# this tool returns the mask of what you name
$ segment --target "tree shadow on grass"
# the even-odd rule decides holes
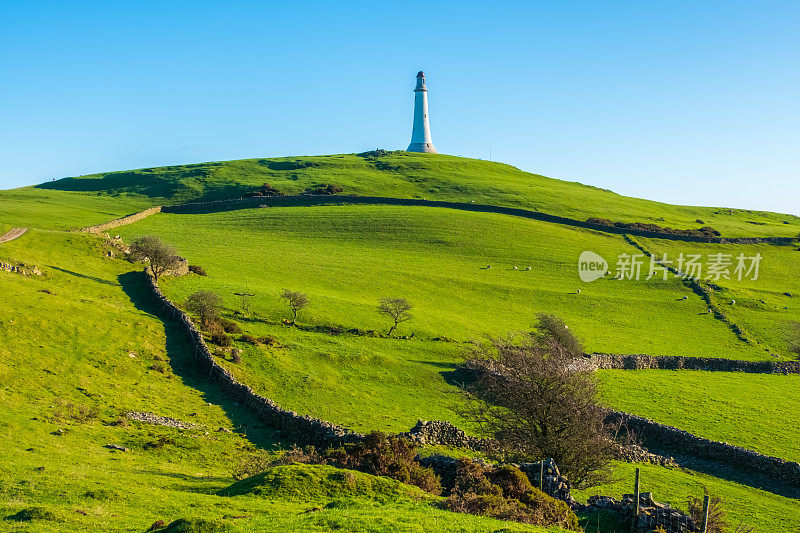
[[[159,319],[164,325],[166,340],[165,348],[174,374],[180,378],[183,384],[201,392],[203,400],[211,404],[219,405],[223,409],[237,431],[244,434],[248,440],[260,448],[271,450],[275,445],[286,447],[292,443],[280,440],[279,432],[268,427],[257,415],[228,397],[217,383],[210,381],[206,372],[201,372],[196,368],[187,338],[177,321],[163,313],[148,290],[143,273],[134,271],[119,275],[118,280],[125,294],[129,297],[135,308]]]
[[[666,456],[671,456],[683,468],[706,474],[718,478],[776,494],[784,497],[796,499],[800,499],[800,487],[795,487],[787,482],[782,482],[771,477],[744,470],[716,461],[683,454],[683,450],[673,448],[656,441],[647,440],[643,443],[649,451]]]
[[[111,281],[94,276],[84,274],[54,266],[50,265],[46,268],[49,268],[55,270],[77,277],[113,286],[117,286],[119,284]]]

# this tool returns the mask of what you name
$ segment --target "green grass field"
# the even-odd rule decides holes
[[[693,254],[706,258],[711,254],[722,253],[731,258],[730,279],[723,278],[712,282],[722,288],[712,293],[717,304],[757,342],[779,355],[787,355],[787,331],[790,324],[800,322],[800,246],[774,246],[765,244],[749,245],[680,243],[658,239],[641,239],[640,241],[647,249],[661,257],[666,253],[668,258],[675,259],[682,253],[686,256]],[[741,254],[748,257],[762,256],[757,279],[751,279],[754,274],[743,275],[741,281],[735,273],[736,258]],[[707,271],[703,276],[708,277]]]
[[[0,234],[17,225],[34,228],[17,240],[0,245],[0,259],[37,265],[46,275],[28,277],[0,271],[0,456],[0,531],[145,531],[155,520],[209,519],[239,531],[331,530],[408,531],[538,531],[515,524],[444,512],[430,505],[435,499],[385,480],[358,475],[355,492],[338,484],[336,471],[300,465],[275,469],[261,489],[222,495],[234,482],[230,469],[244,453],[288,445],[194,371],[184,338],[174,323],[162,321],[145,290],[140,266],[107,256],[101,237],[59,231],[100,223],[158,204],[235,197],[266,181],[292,195],[321,182],[341,185],[345,193],[464,201],[521,207],[582,219],[593,216],[687,228],[711,225],[729,235],[794,235],[800,231],[800,218],[767,213],[673,206],[624,197],[594,188],[521,172],[507,165],[443,156],[396,153],[373,160],[351,155],[238,161],[102,174],[52,182],[36,187],[0,192]],[[256,209],[201,215],[160,214],[113,231],[129,242],[137,235],[158,234],[210,275],[162,279],[166,295],[180,304],[196,289],[216,290],[225,300],[225,314],[254,336],[274,335],[280,346],[253,346],[237,340],[243,362],[221,361],[241,380],[284,407],[360,430],[406,431],[419,419],[445,419],[471,430],[458,416],[457,367],[471,339],[530,329],[538,312],[558,313],[584,341],[588,351],[774,360],[768,351],[786,359],[785,326],[800,317],[795,305],[800,264],[795,247],[702,245],[640,239],[649,250],[674,253],[762,252],[762,278],[753,282],[723,281],[714,301],[757,342],[745,345],[721,322],[705,313],[706,304],[679,281],[579,281],[577,258],[586,249],[608,258],[612,271],[617,254],[637,251],[620,236],[506,216],[437,208],[349,205]],[[798,461],[797,377],[715,373],[601,371],[604,399],[612,405],[695,433]],[[644,465],[643,490],[653,490],[655,498],[684,508],[687,495],[701,496],[703,486],[729,503],[733,515],[767,532],[800,530],[797,501],[703,474]],[[320,332],[332,327],[387,331],[389,322],[375,311],[382,296],[407,297],[414,305],[413,320],[399,326],[400,339]],[[277,296],[285,288],[307,292],[312,302],[298,317],[306,331],[280,324],[289,312]],[[124,421],[127,411],[148,411],[199,425],[184,430]],[[618,481],[577,495],[629,493],[634,465],[615,463]],[[49,520],[18,521],[9,518],[34,507],[52,513]],[[236,315],[241,291],[254,293],[251,316]],[[125,445],[129,452],[110,451],[105,444]]]
[[[604,400],[618,409],[647,417],[659,422],[678,427],[703,437],[726,442],[792,461],[800,461],[800,412],[796,409],[800,401],[800,375],[773,375],[692,371],[606,371],[599,372]]]
[[[0,300],[0,393],[4,413],[0,425],[0,530],[27,531],[143,531],[156,521],[198,517],[231,525],[235,531],[316,531],[321,529],[368,528],[373,531],[488,530],[504,527],[514,531],[535,531],[539,529],[437,510],[417,494],[370,490],[340,498],[323,495],[222,496],[216,494],[233,483],[231,469],[237,458],[257,446],[270,450],[281,443],[248,413],[195,373],[180,330],[156,317],[137,265],[103,257],[104,249],[96,237],[32,230],[22,238],[0,246],[0,255],[39,265],[46,273],[40,278],[0,272],[3,296]],[[195,429],[182,430],[125,421],[125,412],[148,411],[200,425]],[[54,520],[17,521],[10,518],[29,508],[44,508]],[[105,444],[117,444],[129,448],[129,452],[110,451]],[[320,513],[303,514],[307,509],[329,505]],[[168,363],[165,373],[152,369],[155,363]],[[216,431],[221,427],[233,429],[233,433]]]
[[[371,329],[389,326],[374,310],[381,296],[405,297],[415,304],[414,318],[400,332],[425,337],[446,336],[460,341],[530,329],[538,312],[559,313],[584,340],[589,351],[762,359],[768,357],[762,350],[740,342],[722,323],[705,314],[705,304],[679,282],[601,280],[584,285],[577,276],[577,258],[583,250],[593,250],[607,257],[636,251],[620,237],[506,216],[421,207],[359,206],[332,206],[258,209],[203,215],[157,215],[118,230],[128,240],[143,234],[155,233],[175,245],[192,263],[202,265],[210,275],[206,278],[191,276],[163,283],[169,297],[182,302],[193,290],[208,289],[220,293],[231,310],[238,308],[234,292],[254,292],[253,305],[258,315],[275,321],[284,316],[278,296],[283,288],[307,292],[312,301],[302,320]],[[698,334],[685,336],[687,328]]]
[[[683,229],[694,229],[709,225],[729,236],[793,236],[800,233],[800,217],[763,212],[706,207],[677,206],[622,196],[612,192],[574,182],[563,181],[521,171],[508,165],[452,156],[394,152],[378,158],[366,158],[351,154],[229,161],[113,172],[62,179],[31,188],[0,192],[0,206],[41,204],[42,193],[50,193],[51,205],[68,205],[72,198],[83,198],[94,204],[96,194],[111,196],[108,206],[118,199],[131,203],[135,197],[150,205],[234,198],[267,181],[287,194],[295,194],[322,183],[340,185],[346,194],[471,202],[527,208],[582,220],[591,217],[603,217],[618,221],[651,223]],[[63,222],[62,216],[53,212],[27,212],[21,207],[20,218],[27,226],[50,227]],[[0,220],[7,217],[0,209]]]

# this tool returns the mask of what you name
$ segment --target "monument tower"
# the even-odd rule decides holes
[[[437,153],[431,138],[428,114],[427,89],[425,83],[425,74],[421,71],[417,74],[416,81],[414,115],[412,135],[410,144],[407,151],[414,152]]]

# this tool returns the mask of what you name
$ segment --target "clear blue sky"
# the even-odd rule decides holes
[[[427,72],[433,140],[441,153],[485,158],[489,156],[530,171],[607,188],[629,195],[682,204],[720,205],[800,213],[800,2],[751,1],[589,2],[336,2],[9,2],[0,4],[0,189],[93,172],[235,158],[356,152],[374,148],[405,149],[411,134],[414,76],[421,68]]]

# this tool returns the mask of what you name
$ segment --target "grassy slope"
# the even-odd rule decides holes
[[[119,230],[127,238],[148,233],[159,234],[193,262],[202,265],[210,275],[206,278],[192,276],[164,283],[169,295],[179,301],[200,288],[218,291],[233,310],[238,306],[233,292],[254,292],[254,308],[260,316],[276,321],[285,314],[277,297],[283,288],[306,291],[313,300],[302,320],[373,329],[389,326],[375,311],[378,298],[385,296],[406,297],[416,306],[414,320],[400,329],[425,337],[445,336],[460,340],[530,328],[537,311],[560,313],[586,342],[587,350],[660,355],[726,356],[749,359],[766,357],[764,353],[737,340],[720,322],[701,314],[705,306],[679,282],[601,280],[586,286],[577,277],[577,259],[582,250],[594,250],[608,257],[635,250],[618,237],[506,216],[428,208],[408,208],[381,206],[339,206],[257,209],[207,215],[158,215]],[[685,336],[687,328],[697,332],[699,336]],[[531,273],[521,270],[531,265]]]
[[[608,484],[584,490],[573,490],[574,495],[582,501],[592,495],[599,494],[620,498],[624,494],[633,494],[635,468],[641,468],[641,492],[653,492],[653,498],[658,502],[667,503],[678,509],[686,510],[688,497],[698,497],[702,499],[705,488],[712,495],[722,498],[724,507],[728,511],[731,524],[734,528],[738,523],[743,522],[754,527],[756,531],[764,533],[791,532],[800,530],[800,515],[797,511],[798,500],[777,495],[695,472],[677,469],[669,469],[647,464],[613,463],[616,480]]]
[[[54,190],[48,190],[28,187],[19,189],[0,191],[0,223],[6,226],[33,227],[58,230],[71,230],[101,223],[139,211],[158,203],[145,197],[122,195],[114,196],[95,193],[84,193]]]
[[[597,216],[630,222],[650,222],[680,228],[697,228],[708,224],[731,236],[796,235],[800,230],[800,217],[762,212],[702,207],[677,206],[621,196],[607,191],[573,182],[562,181],[524,172],[508,165],[451,156],[396,152],[376,159],[347,155],[340,155],[241,160],[112,172],[48,182],[35,189],[29,188],[0,193],[2,203],[29,203],[26,198],[39,196],[45,189],[54,194],[63,191],[139,196],[151,204],[209,200],[237,197],[266,181],[291,195],[319,183],[331,183],[344,187],[347,194],[436,199],[521,207],[579,219]],[[41,227],[50,222],[27,216],[20,218],[27,224]]]
[[[740,282],[731,270],[731,279],[715,281],[723,290],[715,293],[715,298],[726,313],[759,343],[778,354],[787,354],[787,325],[792,322],[800,322],[800,247],[795,246],[747,245],[718,245],[687,243],[679,243],[657,239],[639,239],[647,249],[661,256],[665,253],[674,260],[680,253],[701,255],[705,258],[710,254],[722,253],[731,256],[735,264],[740,253],[750,258],[759,253],[762,257],[758,279],[753,280],[745,275]]]
[[[662,423],[672,425],[710,439],[724,441],[767,454],[794,461],[800,461],[800,413],[797,409],[800,398],[800,376],[769,375],[715,372],[633,371],[600,371],[600,377],[604,400],[619,409],[645,416]]]
[[[3,406],[0,433],[0,528],[18,531],[143,531],[157,520],[171,521],[184,516],[221,519],[243,531],[321,530],[340,527],[371,528],[376,531],[449,529],[482,530],[509,527],[518,531],[531,529],[436,510],[417,498],[400,498],[381,503],[366,493],[340,507],[305,515],[303,511],[329,502],[324,499],[228,497],[214,495],[232,482],[230,471],[232,460],[254,446],[239,433],[216,432],[217,427],[242,427],[254,442],[269,449],[276,442],[270,432],[253,423],[253,418],[193,372],[181,332],[149,313],[152,309],[135,265],[105,258],[96,238],[32,230],[20,239],[0,246],[0,256],[37,264],[47,273],[41,278],[0,272],[0,317],[0,402]],[[203,425],[199,429],[183,430],[134,423],[115,425],[128,410],[150,411]],[[15,522],[6,518],[34,505],[55,513],[59,521]],[[97,418],[81,421],[69,418],[69,406],[97,409]],[[160,358],[168,358],[175,372],[160,373],[149,368]],[[124,453],[103,448],[111,442],[131,449]],[[168,441],[163,447],[148,447],[163,437]]]

